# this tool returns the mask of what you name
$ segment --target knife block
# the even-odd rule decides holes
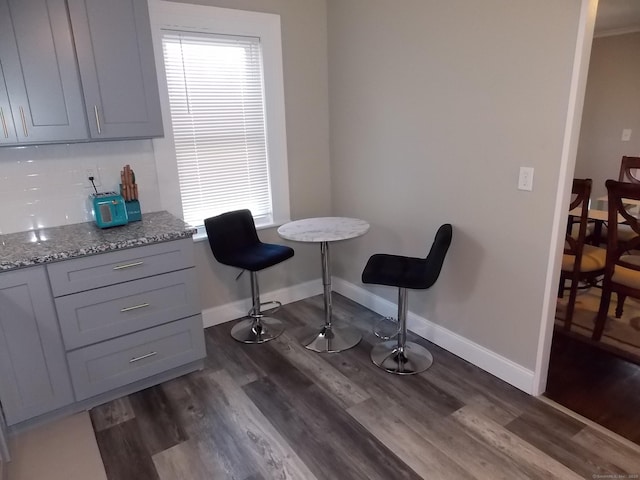
[[[125,201],[125,205],[129,222],[141,221],[142,218],[141,213],[141,209],[140,204],[138,200],[132,200],[128,201]]]

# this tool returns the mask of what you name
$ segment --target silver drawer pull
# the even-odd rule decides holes
[[[132,358],[130,361],[129,359],[129,363],[134,363],[147,358],[157,355],[157,353],[156,351],[152,351],[152,352],[146,354],[138,357]]]
[[[115,267],[113,267],[113,270],[120,270],[137,266],[141,265],[145,262],[141,261],[138,261],[140,262],[136,262],[129,264],[123,265],[119,265]]]
[[[143,303],[141,304],[129,307],[123,308],[120,310],[121,312],[122,313],[150,306],[151,305],[147,303]]]

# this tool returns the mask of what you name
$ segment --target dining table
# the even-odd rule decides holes
[[[330,243],[351,239],[365,234],[370,228],[369,223],[361,219],[346,217],[314,217],[294,221],[284,224],[277,229],[278,233],[283,239],[299,242],[306,242],[319,243],[321,254],[324,309],[324,324],[321,328],[313,327],[304,327],[299,335],[300,342],[308,349],[318,352],[339,352],[353,347],[358,344],[362,337],[357,329],[349,325],[337,325],[333,323],[332,314],[332,293],[330,251],[329,247]]]
[[[608,212],[608,199],[606,195],[598,198],[590,203],[587,215],[587,219],[594,223],[594,229],[592,233],[592,245],[599,246],[602,240],[602,227],[609,221]],[[636,201],[631,199],[625,199],[625,204],[629,206],[628,211],[637,216],[639,216],[640,201]],[[581,215],[581,207],[569,211],[570,218],[579,218]],[[627,220],[621,215],[617,213],[617,224],[623,224]]]

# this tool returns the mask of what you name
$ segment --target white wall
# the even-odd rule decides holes
[[[593,42],[579,145],[575,173],[576,178],[592,178],[593,182],[592,199],[606,194],[605,180],[610,179],[618,179],[621,156],[640,156],[640,32],[629,34],[596,38]],[[622,129],[632,129],[631,141],[621,141]]]
[[[446,221],[454,224],[454,239],[440,279],[430,291],[410,292],[409,310],[528,369],[534,370],[541,318],[551,235],[581,0],[523,2],[510,0],[472,2],[465,0],[328,0],[330,115],[334,214],[359,216],[372,224],[369,234],[334,249],[334,274],[360,286],[360,273],[369,255],[377,251],[424,257],[438,226]],[[521,192],[516,189],[519,166],[535,167],[534,192]],[[396,293],[390,287],[366,287],[372,292],[394,302]]]

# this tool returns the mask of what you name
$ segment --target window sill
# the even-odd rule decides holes
[[[194,242],[200,242],[208,240],[208,238],[204,227],[199,227],[197,232],[192,237]],[[256,229],[257,231],[280,227],[282,225],[289,222],[287,220],[282,222],[271,223],[260,225],[256,225]]]

